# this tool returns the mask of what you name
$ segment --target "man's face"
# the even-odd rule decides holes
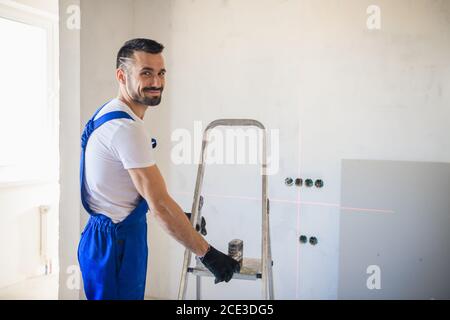
[[[127,64],[126,81],[126,88],[128,95],[132,98],[134,102],[149,106],[157,106],[161,101],[162,93],[165,83],[165,73],[166,73],[163,56],[160,54],[154,54],[139,51],[134,52],[133,59]]]

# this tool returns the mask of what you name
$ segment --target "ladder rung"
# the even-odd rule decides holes
[[[262,275],[261,270],[261,259],[247,258],[243,258],[243,264],[239,273],[235,273],[233,276],[233,279],[250,280],[254,280],[261,279]],[[188,267],[188,272],[192,273],[197,276],[201,276],[214,277],[214,275],[196,258],[197,264],[195,267]]]

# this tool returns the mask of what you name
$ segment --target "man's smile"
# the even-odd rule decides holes
[[[149,89],[145,90],[144,89],[144,93],[148,93],[152,95],[160,95],[162,90],[147,90]]]

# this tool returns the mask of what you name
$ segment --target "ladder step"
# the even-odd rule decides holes
[[[261,259],[247,258],[243,258],[243,264],[239,273],[234,273],[233,279],[250,280],[256,280],[262,278],[261,265]],[[197,276],[215,277],[196,257],[197,265],[194,267],[188,267],[188,272],[192,273]]]

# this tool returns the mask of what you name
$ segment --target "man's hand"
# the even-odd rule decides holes
[[[234,273],[240,271],[240,266],[238,262],[232,258],[217,250],[211,246],[207,252],[204,256],[199,259],[204,264],[206,268],[214,274],[215,278],[215,284],[224,281],[229,282],[233,276]]]
[[[204,217],[202,215],[201,219],[201,223],[200,225],[197,223],[195,228],[197,232],[199,232],[204,236],[208,235],[207,234],[206,225],[206,221]],[[189,213],[185,212],[185,215],[188,217],[189,221],[191,217],[191,213]]]

